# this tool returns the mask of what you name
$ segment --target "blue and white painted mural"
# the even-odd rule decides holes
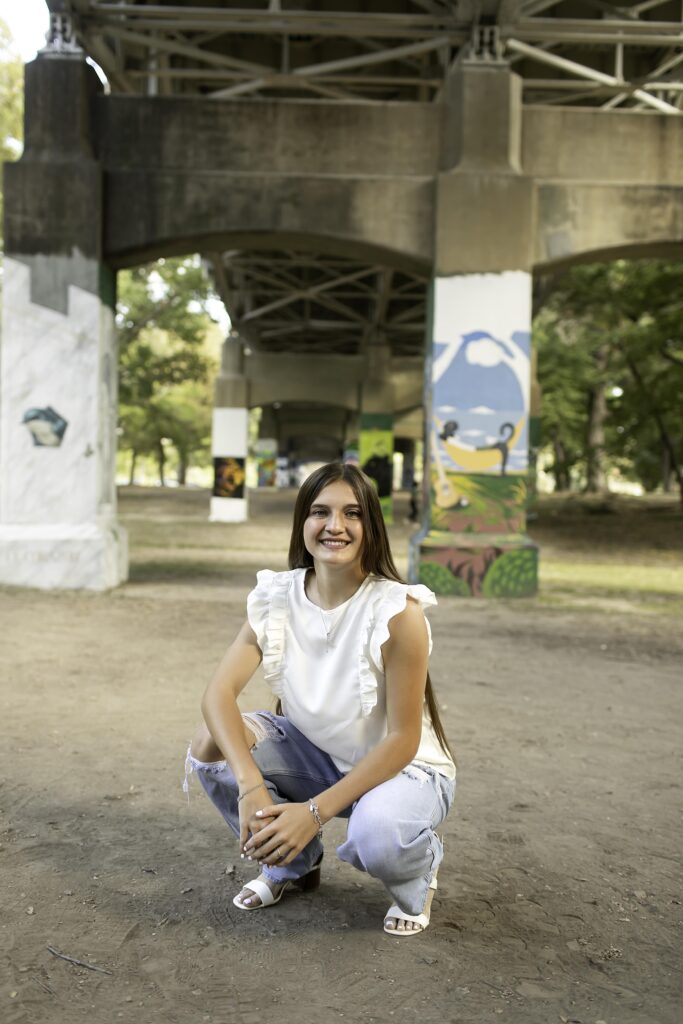
[[[474,274],[435,279],[433,288],[432,413],[430,436],[430,509],[428,533],[419,540],[419,580],[440,593],[484,597],[521,597],[534,593],[537,585],[537,551],[525,533],[531,363],[530,359],[531,277],[524,271],[495,274]]]
[[[436,279],[434,300],[433,425],[434,457],[444,471],[500,474],[525,473],[527,469],[529,393],[530,389],[530,343],[531,287],[530,276],[522,271],[502,274],[465,275]]]

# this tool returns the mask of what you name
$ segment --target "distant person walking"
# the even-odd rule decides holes
[[[423,609],[437,601],[425,586],[403,584],[393,563],[376,487],[357,467],[334,462],[317,469],[304,483],[296,500],[287,572],[260,571],[247,603],[247,619],[207,688],[202,704],[204,720],[188,750],[187,771],[196,771],[205,790],[239,840],[241,855],[260,864],[260,877],[246,884],[232,900],[240,910],[251,911],[274,905],[289,888],[312,889],[319,885],[325,824],[335,816],[348,818],[347,837],[337,850],[338,857],[382,881],[393,901],[384,918],[384,931],[400,937],[414,936],[427,927],[443,846],[435,830],[447,815],[455,789],[455,766],[439,717],[427,670],[431,639]],[[236,700],[262,661],[264,675],[277,699],[277,712],[240,713]]]

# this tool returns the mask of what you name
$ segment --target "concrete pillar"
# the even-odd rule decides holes
[[[403,461],[401,479],[401,489],[410,492],[413,487],[415,476],[415,464],[416,442],[414,438],[395,438],[395,450],[401,452],[403,456]]]
[[[248,451],[248,404],[247,383],[244,373],[244,353],[240,338],[233,332],[223,344],[220,373],[216,381],[212,429],[212,449],[214,469],[214,482],[210,506],[210,521],[241,522],[248,518],[248,508],[246,482],[246,463]]]
[[[114,326],[115,275],[101,261],[102,177],[90,138],[92,107],[102,86],[69,35],[67,22],[62,22],[49,45],[25,70],[25,149],[20,161],[4,166],[5,243],[0,394],[0,584],[48,588],[80,588],[100,590],[116,585],[127,577],[127,536],[116,520],[115,461],[117,397],[117,356]]]
[[[361,389],[361,411],[359,419],[359,429],[358,446],[360,467],[376,483],[385,521],[389,523],[393,522],[392,482],[393,476],[393,391],[391,379],[391,355],[389,347],[384,339],[378,338],[367,349],[367,378]]]
[[[538,455],[541,444],[541,391],[538,377],[537,354],[536,350],[532,348],[531,357],[531,381],[529,419],[529,469],[528,478],[529,493],[527,505],[527,519],[537,519],[538,479]]]
[[[438,178],[434,279],[432,283],[426,385],[426,448],[429,458],[425,479],[423,527],[411,543],[410,574],[438,592],[487,597],[524,596],[535,592],[537,584],[537,549],[525,534],[526,522],[530,389],[532,183],[519,172],[521,83],[503,62],[493,60],[460,63],[449,80],[444,103],[443,170]]]

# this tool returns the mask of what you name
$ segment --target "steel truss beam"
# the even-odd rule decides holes
[[[379,334],[386,338],[396,356],[414,356],[423,353],[426,315],[426,278],[348,259],[299,252],[255,253],[234,251],[223,254],[211,254],[209,259],[218,291],[225,302],[235,329],[243,335],[252,349],[263,351],[314,351],[332,353],[359,353],[364,351],[373,336]]]
[[[341,103],[384,100],[430,102],[440,97],[445,76],[457,58],[485,59],[488,51],[471,42],[493,32],[499,56],[503,51],[523,79],[539,80],[534,65],[543,53],[552,55],[544,61],[557,71],[557,87],[544,78],[542,88],[529,84],[524,89],[524,103],[601,104],[608,98],[608,108],[629,101],[661,113],[681,114],[677,75],[655,71],[664,51],[675,58],[683,48],[683,22],[661,20],[660,12],[670,16],[671,0],[645,0],[624,8],[611,0],[585,0],[592,17],[564,17],[561,0],[486,0],[484,6],[457,3],[453,0],[411,0],[413,11],[400,0],[385,0],[377,11],[367,2],[363,13],[334,9],[334,0],[313,1],[300,10],[279,10],[280,4],[262,0],[263,7],[242,8],[239,0],[206,0],[200,7],[179,1],[172,4],[94,0],[47,0],[72,16],[77,39],[100,65],[116,91],[189,95],[198,92],[216,99],[313,96]],[[497,9],[498,26],[481,22],[475,8],[489,16]],[[581,81],[595,83],[589,91]],[[521,51],[520,43],[535,51]]]

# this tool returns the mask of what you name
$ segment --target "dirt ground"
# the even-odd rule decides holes
[[[345,1020],[533,1024],[679,1024],[681,1002],[681,699],[683,636],[680,616],[641,610],[633,600],[600,607],[539,599],[497,604],[443,598],[431,615],[435,642],[432,673],[459,764],[458,794],[445,828],[446,853],[429,931],[412,939],[391,938],[380,930],[388,899],[377,883],[334,858],[344,823],[327,825],[323,885],[313,895],[291,895],[270,910],[247,914],[232,907],[231,896],[253,872],[245,868],[227,831],[195,781],[188,802],[181,789],[184,753],[204,686],[240,621],[256,567],[284,568],[290,495],[256,498],[251,523],[236,527],[206,524],[206,493],[124,491],[121,506],[132,544],[132,582],[106,595],[0,590],[3,779],[1,787],[0,1020],[4,1023],[147,1022],[241,1024]],[[571,545],[547,523],[538,526],[546,542],[571,557]],[[270,703],[262,682],[255,679],[244,708]],[[401,522],[392,530],[401,561],[409,527]],[[89,969],[58,957],[51,949],[97,968]],[[665,558],[676,561],[674,530]]]

